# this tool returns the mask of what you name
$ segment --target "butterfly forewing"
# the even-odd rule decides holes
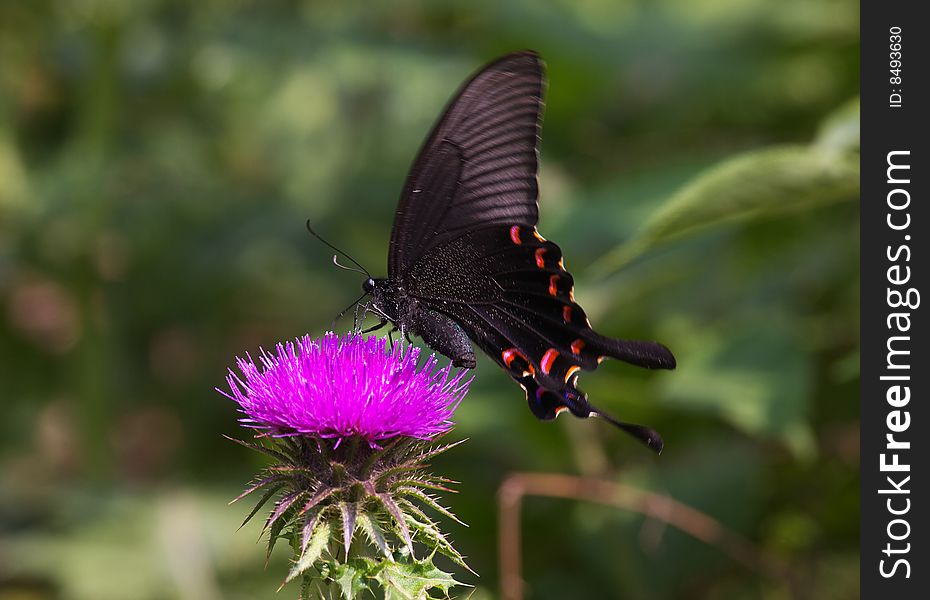
[[[531,227],[538,221],[537,153],[543,84],[543,67],[538,55],[531,52],[521,52],[506,56],[485,68],[465,84],[452,100],[421,149],[410,171],[396,212],[390,247],[388,271],[390,279],[399,276],[423,255],[468,231],[492,225],[521,225]],[[450,180],[456,183],[455,193],[449,193]]]

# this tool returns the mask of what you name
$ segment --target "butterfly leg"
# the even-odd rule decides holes
[[[354,311],[353,324],[352,331],[358,331],[359,327],[359,315],[360,305],[356,304]]]
[[[379,330],[388,324],[388,320],[382,317],[379,322],[379,323],[375,325],[361,331],[360,333],[363,334],[368,333]]]

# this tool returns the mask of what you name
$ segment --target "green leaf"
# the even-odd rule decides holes
[[[591,267],[592,274],[601,277],[615,272],[645,252],[667,241],[687,236],[713,226],[809,209],[827,204],[858,199],[860,190],[858,156],[825,151],[815,146],[781,146],[745,153],[725,161],[700,175],[663,203],[650,220],[628,241],[605,255]]]
[[[321,521],[315,528],[308,544],[302,554],[292,567],[285,580],[286,583],[290,582],[312,566],[320,557],[327,546],[331,535],[331,526],[329,522],[325,521]]]
[[[408,562],[385,563],[383,568],[376,574],[375,579],[383,586],[385,600],[422,600],[430,597],[428,592],[436,590],[447,596],[451,588],[461,584],[454,579],[452,575],[434,567],[431,556],[420,560]]]
[[[345,563],[333,563],[330,569],[329,576],[338,586],[344,600],[354,600],[361,597],[361,594],[366,591],[371,591],[367,580],[371,577],[369,563],[365,561],[353,561]]]

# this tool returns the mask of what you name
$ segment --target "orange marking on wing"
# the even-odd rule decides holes
[[[563,308],[563,319],[565,323],[571,323],[572,319],[572,307],[569,305],[564,305]]]
[[[536,239],[541,242],[543,242],[547,241],[544,237],[540,235],[536,228],[533,229],[533,234]]]
[[[535,255],[536,265],[541,269],[545,267],[545,262],[543,257],[546,251],[546,248],[540,248],[535,251]]]
[[[559,355],[558,351],[553,348],[551,348],[546,351],[540,362],[542,370],[544,374],[548,375],[555,360]]]
[[[569,379],[581,368],[575,365],[571,365],[573,366],[570,366],[566,375],[564,379],[565,382],[568,383]]]
[[[535,375],[535,369],[529,362],[525,355],[516,348],[511,348],[503,351],[502,354],[502,360],[508,368],[512,369],[512,363],[516,358],[520,358],[526,364],[528,371],[524,371],[523,374]]]
[[[579,355],[585,346],[585,341],[579,338],[574,341],[570,346],[572,351],[574,355]]]
[[[559,275],[553,275],[550,277],[549,288],[549,294],[554,297],[558,294],[558,287]]]
[[[558,265],[560,269],[564,271],[565,270],[564,259],[565,258],[560,258],[558,262]]]
[[[569,291],[569,297],[570,301],[574,302],[575,301],[574,296],[574,291],[572,287]]]
[[[510,230],[510,237],[514,244],[521,245],[522,241],[520,237],[520,226],[512,226]]]
[[[605,356],[599,356],[597,359],[598,364],[602,363],[607,357]]]
[[[555,416],[557,417],[568,409],[568,407],[563,405],[564,406],[559,406],[555,408]]]

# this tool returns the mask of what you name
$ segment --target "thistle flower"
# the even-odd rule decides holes
[[[422,508],[459,520],[428,491],[449,491],[450,480],[429,474],[425,461],[457,444],[440,446],[430,443],[451,429],[453,412],[466,393],[469,382],[448,367],[439,368],[434,355],[421,362],[419,349],[352,334],[341,336],[330,333],[315,341],[307,335],[294,343],[278,344],[274,353],[262,352],[257,365],[250,357],[236,360],[240,375],[230,369],[227,381],[230,391],[216,390],[240,404],[242,426],[258,431],[255,442],[235,441],[273,457],[275,463],[264,470],[234,502],[260,489],[264,491],[245,523],[274,498],[263,531],[269,532],[268,555],[279,538],[288,539],[297,557],[284,583],[303,576],[302,597],[333,585],[347,600],[375,585],[385,588],[403,586],[402,595],[416,598],[433,589],[445,593],[456,581],[432,565],[432,557],[437,551],[468,569],[463,559]],[[426,547],[429,555],[416,559],[414,542]],[[358,529],[368,543],[351,545]]]
[[[467,387],[462,378],[464,371],[451,378],[450,368],[438,369],[435,356],[430,356],[422,367],[418,368],[419,348],[408,346],[406,352],[400,343],[387,350],[386,340],[372,337],[366,339],[351,335],[340,337],[330,333],[318,341],[305,336],[296,343],[277,344],[276,354],[263,353],[260,359],[261,369],[250,359],[236,359],[245,381],[231,371],[227,379],[232,394],[226,395],[236,401],[247,416],[240,420],[246,426],[269,430],[274,435],[299,434],[324,438],[349,438],[357,435],[371,443],[400,436],[428,440],[446,432],[452,427],[451,417]]]

